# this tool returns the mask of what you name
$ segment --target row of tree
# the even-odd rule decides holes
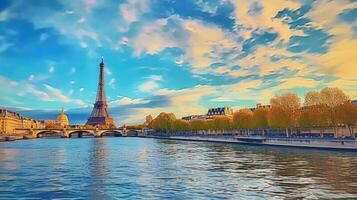
[[[260,129],[264,135],[264,129],[275,128],[285,128],[287,136],[293,129],[301,128],[322,127],[335,127],[335,132],[337,127],[343,125],[349,128],[351,135],[353,134],[353,127],[357,122],[357,106],[351,103],[349,97],[337,88],[326,88],[319,91],[314,91],[308,92],[305,96],[303,105],[300,98],[296,94],[290,93],[286,93],[275,97],[270,100],[271,107],[267,108],[247,109],[249,108],[242,109],[234,113],[233,116],[218,116],[214,117],[210,120],[194,120],[188,121],[179,119],[172,113],[161,113],[154,119],[150,116],[146,116],[146,124],[150,127],[157,130],[168,132],[186,131],[219,130],[223,131],[232,130],[242,130],[248,132],[253,129]]]

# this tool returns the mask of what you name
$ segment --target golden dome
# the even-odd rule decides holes
[[[61,124],[62,125],[69,125],[69,121],[67,116],[64,112],[63,107],[61,111],[62,112],[58,115],[57,119]]]

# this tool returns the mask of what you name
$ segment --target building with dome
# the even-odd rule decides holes
[[[69,125],[69,121],[67,116],[64,112],[63,106],[61,112],[58,116],[57,119],[57,120],[60,124],[62,126],[67,126]]]

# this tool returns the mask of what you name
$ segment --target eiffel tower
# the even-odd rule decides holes
[[[108,111],[108,106],[106,100],[105,88],[104,73],[104,62],[103,57],[102,57],[100,65],[100,71],[98,87],[96,99],[92,112],[86,123],[86,125],[91,125],[95,126],[99,125],[114,126],[113,120]]]

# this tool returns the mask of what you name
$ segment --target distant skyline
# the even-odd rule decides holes
[[[192,114],[204,114],[209,107],[230,106],[235,108],[252,107],[257,103],[269,104],[269,99],[275,95],[287,92],[295,92],[301,97],[308,91],[328,87],[339,87],[353,99],[357,99],[357,2],[352,0],[329,1],[325,0],[314,1],[310,0],[293,1],[277,0],[272,1],[216,0],[146,0],[109,1],[101,0],[73,1],[68,0],[54,1],[41,0],[31,1],[19,0],[15,1],[1,0],[0,7],[0,106],[19,110],[25,115],[37,118],[56,117],[62,106],[68,111],[71,123],[85,123],[95,100],[98,80],[100,58],[104,56],[106,71],[106,90],[110,111],[117,125],[143,122],[148,114],[156,115],[162,112],[173,112],[179,117]]]

